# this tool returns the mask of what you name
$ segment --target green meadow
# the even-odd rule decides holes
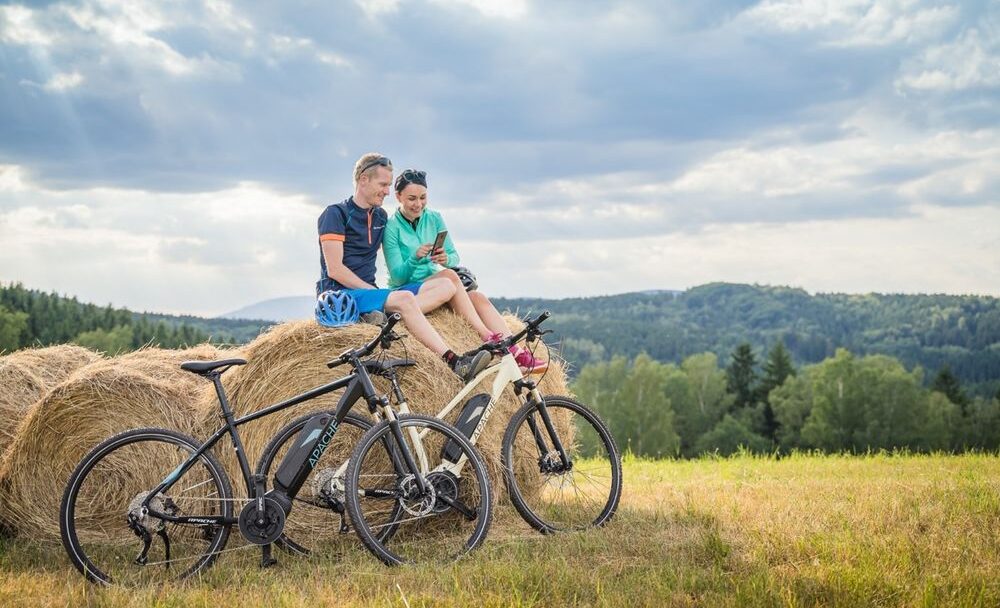
[[[522,525],[511,508],[500,504],[490,538],[482,549],[460,562],[390,569],[373,560],[356,542],[303,559],[277,553],[279,565],[264,571],[256,566],[258,551],[243,548],[227,553],[200,579],[153,588],[105,589],[88,584],[69,564],[60,546],[13,539],[0,544],[0,606],[533,606],[1000,606],[1000,460],[994,455],[874,455],[864,456],[796,455],[780,459],[740,455],[725,459],[661,461],[626,458],[624,495],[619,513],[607,527],[578,534],[542,537]]]

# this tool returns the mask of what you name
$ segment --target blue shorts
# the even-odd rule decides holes
[[[409,283],[393,289],[348,289],[343,291],[350,294],[354,298],[360,314],[375,311],[383,311],[387,299],[390,293],[394,291],[408,291],[417,296],[422,283]]]

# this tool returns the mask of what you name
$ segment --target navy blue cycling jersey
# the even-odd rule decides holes
[[[376,259],[387,219],[387,213],[380,207],[363,209],[354,203],[353,196],[342,202],[328,206],[320,216],[318,222],[320,254],[321,277],[316,286],[318,294],[326,290],[347,288],[329,277],[322,251],[322,242],[330,240],[343,242],[343,264],[365,282],[375,286]]]

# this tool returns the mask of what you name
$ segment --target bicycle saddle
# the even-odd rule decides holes
[[[234,358],[214,361],[187,361],[180,364],[181,369],[200,375],[204,375],[218,368],[242,365],[246,364],[247,360]]]

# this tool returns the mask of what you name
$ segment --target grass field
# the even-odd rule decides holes
[[[511,508],[499,508],[494,530],[483,549],[461,562],[428,568],[410,567],[387,569],[355,545],[304,560],[278,554],[280,565],[264,571],[256,567],[257,552],[228,552],[202,579],[188,583],[136,590],[96,588],[70,568],[60,546],[8,541],[0,546],[0,606],[429,606],[820,606],[1000,606],[1000,460],[995,456],[874,456],[862,457],[799,456],[778,460],[742,456],[724,460],[670,461],[625,461],[625,492],[618,516],[607,528],[579,534],[542,538],[519,523]]]

